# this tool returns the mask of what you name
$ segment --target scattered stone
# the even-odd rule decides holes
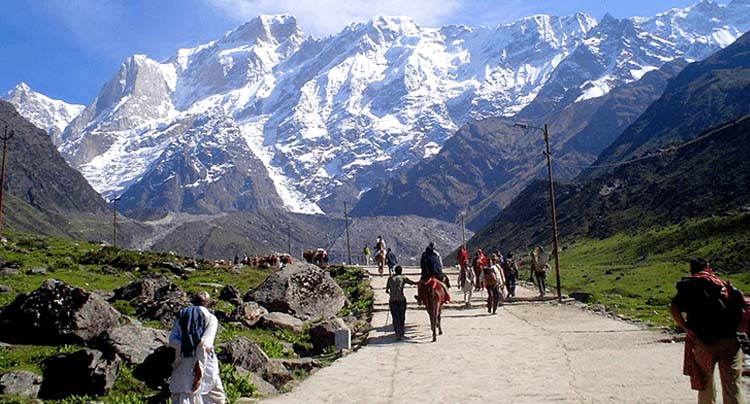
[[[331,318],[336,316],[346,302],[344,292],[331,277],[329,273],[312,264],[304,263],[296,263],[285,266],[282,270],[272,273],[259,287],[246,293],[244,297],[244,301],[254,301],[273,312],[282,312],[292,314],[296,317],[305,320],[313,318]]]
[[[587,292],[575,291],[577,292],[570,292],[569,297],[574,299],[580,302],[587,302],[592,298],[592,294]]]
[[[323,353],[325,349],[331,346],[335,346],[336,341],[335,338],[335,331],[342,329],[348,329],[346,323],[340,318],[329,320],[311,326],[308,331],[312,345],[313,345],[310,353],[313,355],[319,355]]]
[[[219,295],[219,299],[225,301],[229,302],[236,305],[240,303],[242,300],[240,291],[235,287],[231,285],[228,285],[221,289]]]
[[[276,387],[277,389],[282,387],[287,383],[293,380],[293,377],[291,373],[282,363],[274,361],[269,361],[266,365],[263,371],[263,378],[270,383]]]
[[[26,272],[27,275],[42,275],[47,274],[47,270],[45,268],[37,267],[33,267],[29,269]]]
[[[235,402],[235,404],[254,404],[258,402],[256,399],[247,397],[239,397]]]
[[[242,376],[247,378],[257,389],[255,394],[262,396],[278,394],[278,390],[271,384],[264,380],[261,376],[254,372],[251,372],[239,366],[235,366],[235,370]],[[236,403],[240,403],[239,399]]]
[[[20,274],[19,270],[14,268],[2,268],[4,269],[0,269],[0,276],[4,276],[2,277],[9,276],[16,276]]]
[[[163,268],[165,268],[169,270],[173,273],[177,275],[181,275],[183,274],[185,269],[185,265],[181,263],[177,262],[165,261],[158,264]]]
[[[172,366],[176,356],[175,350],[170,346],[161,346],[148,355],[140,365],[136,366],[133,373],[134,377],[144,382],[149,387],[156,390],[160,389],[164,386],[171,375],[172,370]]]
[[[6,285],[0,285],[0,293],[8,293],[12,292],[12,288]]]
[[[304,322],[293,316],[285,313],[275,312],[271,312],[262,316],[262,321],[261,323],[262,327],[272,329],[284,329],[296,333],[301,333],[304,325]]]
[[[132,302],[139,318],[158,321],[167,326],[171,326],[179,310],[189,304],[188,296],[176,285],[163,276],[140,278],[120,288],[114,289],[114,295],[109,301],[123,300],[127,300]]]
[[[606,308],[604,305],[600,304],[595,304],[591,306],[591,310],[595,312],[601,313],[605,313],[606,312]]]
[[[43,398],[59,399],[74,395],[91,395],[95,396],[106,395],[113,386],[118,373],[121,360],[115,356],[110,358],[104,356],[100,350],[84,349],[79,351],[52,356],[43,361],[44,375],[39,396]]]
[[[246,302],[239,304],[230,315],[230,321],[236,322],[240,322],[248,327],[252,327],[258,323],[263,317],[265,315],[269,314],[268,310],[261,306],[255,302]]]
[[[133,325],[127,325],[125,326],[113,328],[105,332],[100,339],[99,346],[102,351],[116,354],[124,360],[127,364],[135,365],[143,363],[146,358],[158,348],[168,344],[168,331]]]
[[[83,289],[71,286],[54,279],[48,279],[37,289],[27,294],[19,294],[15,300],[0,311],[0,327],[3,331],[2,338],[7,341],[28,344],[38,343],[51,345],[74,344],[84,344],[91,342],[103,332],[118,325],[119,313],[105,301]]]
[[[225,286],[223,284],[206,282],[198,282],[197,285],[206,288],[217,289],[221,289]]]
[[[323,367],[322,363],[312,358],[306,357],[307,358],[291,359],[286,358],[282,359],[271,358],[270,361],[277,362],[281,364],[286,368],[292,371],[299,369],[309,372],[317,368]]]
[[[0,394],[14,395],[18,396],[34,398],[38,396],[43,377],[29,371],[19,370],[4,373],[0,378]]]
[[[224,363],[228,363],[245,369],[253,372],[262,371],[269,362],[269,358],[266,354],[255,342],[244,337],[237,337],[235,340],[217,345],[217,355],[219,360]]]

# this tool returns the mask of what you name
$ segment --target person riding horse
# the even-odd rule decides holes
[[[436,341],[437,333],[442,334],[441,321],[441,312],[443,303],[450,301],[450,295],[447,290],[446,286],[442,281],[446,279],[442,269],[442,261],[439,255],[435,249],[434,243],[430,242],[420,260],[421,278],[418,284],[418,293],[417,300],[424,305],[430,317],[430,322],[433,336],[432,341]]]

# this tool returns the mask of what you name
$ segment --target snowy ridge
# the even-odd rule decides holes
[[[85,107],[84,105],[70,104],[60,100],[53,99],[42,94],[34,91],[25,83],[21,82],[0,98],[9,102],[14,105],[20,114],[36,126],[47,131],[51,137],[54,144],[59,145],[61,141],[60,136],[64,130],[72,120],[82,112]]]
[[[338,33],[324,38],[306,37],[292,15],[261,16],[211,42],[189,49],[179,49],[173,57],[160,63],[139,54],[128,59],[91,104],[65,129],[60,149],[73,166],[79,168],[96,189],[106,195],[125,192],[145,179],[167,155],[163,152],[184,135],[185,125],[203,114],[215,115],[217,110],[238,129],[250,159],[261,161],[276,193],[289,211],[312,213],[339,210],[341,200],[352,201],[386,177],[438,152],[447,138],[469,120],[493,116],[510,116],[533,106],[541,113],[576,102],[605,95],[615,86],[640,79],[647,72],[677,58],[701,59],[730,43],[750,27],[750,2],[737,0],[725,5],[704,1],[688,8],[670,10],[655,16],[619,20],[607,15],[599,22],[584,14],[562,17],[536,15],[496,27],[445,26],[440,28],[422,27],[407,17],[377,16],[366,23],[351,24]],[[208,187],[230,172],[221,160],[209,160],[215,167],[202,167],[212,181],[192,182],[193,188]]]

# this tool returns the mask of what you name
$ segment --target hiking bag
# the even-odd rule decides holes
[[[492,287],[498,284],[498,279],[495,273],[495,271],[493,271],[492,267],[484,267],[483,270],[484,278],[484,282],[485,286]]]

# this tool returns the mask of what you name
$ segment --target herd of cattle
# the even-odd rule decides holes
[[[233,261],[223,260],[218,260],[214,261],[214,266],[218,268],[233,265],[246,265],[253,268],[264,269],[279,269],[284,265],[293,263],[293,258],[290,254],[284,253],[279,254],[273,254],[265,256],[245,256],[241,259],[236,255]],[[315,250],[309,249],[302,254],[306,262],[315,264],[322,268],[328,266],[328,254],[325,249],[319,248]]]

